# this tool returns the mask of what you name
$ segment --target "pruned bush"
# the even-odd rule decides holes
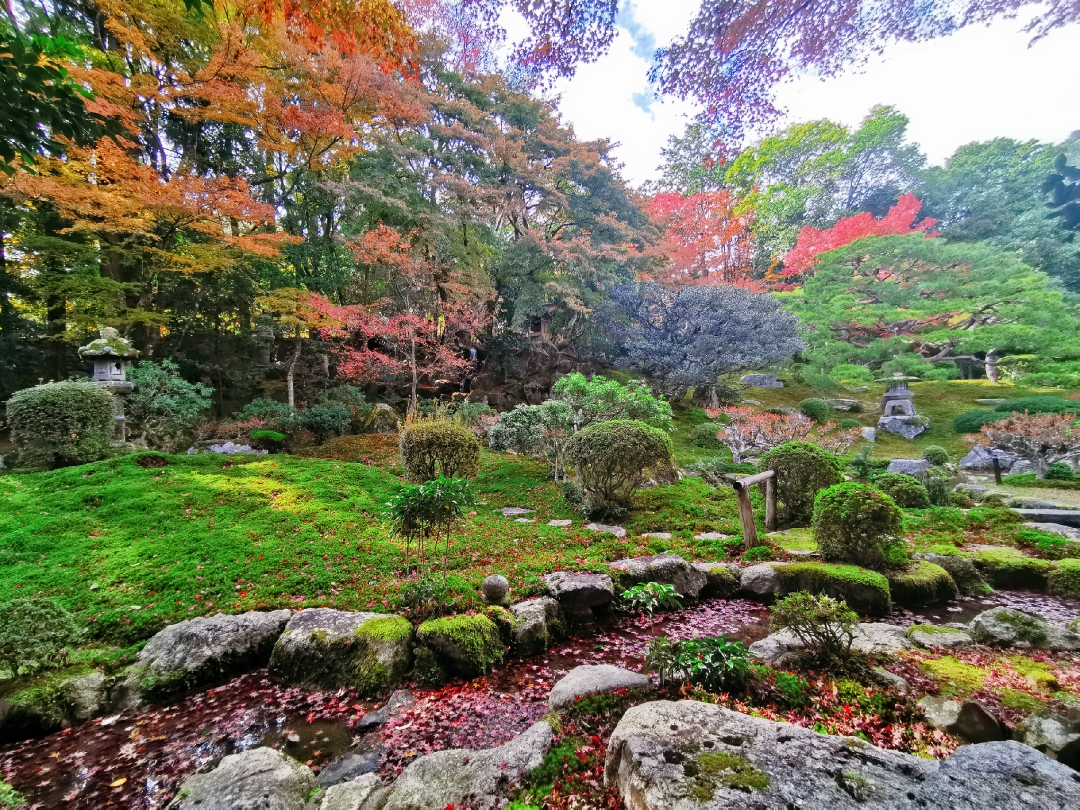
[[[576,372],[558,379],[551,388],[551,399],[565,402],[570,410],[572,431],[577,432],[590,425],[610,420],[635,420],[644,422],[653,427],[669,431],[672,427],[672,410],[668,402],[653,395],[646,384],[639,380],[629,380],[626,384],[598,375],[588,379],[581,373]]]
[[[347,434],[351,430],[353,414],[348,406],[337,403],[331,403],[322,405],[315,405],[293,414],[292,421],[297,428],[309,431],[314,434],[319,445],[329,439]]]
[[[776,473],[775,481],[778,504],[778,520],[781,526],[807,526],[812,518],[815,498],[819,491],[839,483],[842,479],[842,464],[836,456],[811,443],[792,441],[775,448],[764,455],[761,460],[761,469],[771,469]]]
[[[40,385],[16,392],[7,402],[7,420],[11,429],[11,439],[18,449],[20,464],[59,466],[95,461],[104,457],[114,436],[116,419],[112,394],[106,389],[91,382],[74,380]]]
[[[573,436],[567,448],[567,458],[575,469],[579,486],[586,500],[595,507],[608,504],[628,508],[633,494],[644,482],[646,469],[665,471],[671,468],[673,449],[671,440],[666,432],[635,420],[614,420],[591,425]]]
[[[801,413],[819,424],[823,423],[827,421],[831,410],[829,405],[823,399],[817,398],[810,398],[800,401],[798,408]]]
[[[839,428],[843,430],[861,429],[862,423],[856,419],[849,418],[843,419],[839,422]]]
[[[900,508],[913,508],[918,509],[927,508],[930,504],[926,486],[916,478],[910,475],[886,472],[873,478],[872,485],[889,496]]]
[[[953,428],[956,433],[962,434],[977,433],[983,425],[1006,418],[1010,414],[991,411],[973,411],[960,414],[953,419]]]
[[[260,419],[270,422],[275,422],[280,419],[287,419],[293,414],[287,403],[261,398],[253,400],[246,405],[236,414],[235,419],[239,421],[244,421],[252,419]]]
[[[945,448],[937,445],[927,445],[922,452],[922,458],[931,464],[937,466],[941,466],[947,464],[950,460],[949,454]]]
[[[1067,462],[1054,462],[1049,465],[1044,478],[1051,480],[1066,481],[1071,481],[1075,475],[1073,468]]]
[[[13,677],[59,667],[67,663],[68,647],[76,642],[79,636],[79,628],[74,617],[51,599],[21,597],[12,600],[0,607],[0,661],[10,670]]]
[[[1064,413],[1073,414],[1080,414],[1080,402],[1053,395],[1036,395],[1009,399],[995,407],[994,411],[1001,413],[1019,413],[1024,412],[1032,414],[1051,413],[1060,414]]]
[[[867,485],[849,482],[832,486],[818,493],[813,510],[813,527],[820,554],[824,560],[850,563],[871,568],[879,568],[901,565],[907,562],[907,551],[901,538],[902,512],[889,496]]]
[[[448,478],[472,478],[479,472],[480,445],[474,434],[461,424],[443,421],[416,421],[406,427],[400,435],[399,446],[402,462],[408,479],[418,483],[433,480],[439,475]]]
[[[139,433],[138,438],[148,446],[172,452],[181,444],[188,430],[212,404],[213,389],[200,383],[190,383],[180,375],[179,366],[171,361],[164,360],[158,363],[143,360],[128,371],[128,380],[133,383],[133,390],[126,401],[128,415]]]
[[[787,629],[802,642],[806,656],[821,662],[842,661],[850,656],[854,635],[859,623],[858,615],[843,601],[804,592],[797,592],[781,598],[770,608],[770,623],[773,630]]]
[[[691,444],[697,447],[713,450],[720,450],[724,445],[718,438],[718,434],[722,427],[712,422],[706,422],[695,426],[691,434]]]

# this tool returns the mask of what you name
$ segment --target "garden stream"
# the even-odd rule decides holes
[[[185,776],[229,754],[264,744],[281,749],[318,772],[348,753],[391,778],[416,757],[440,749],[458,747],[481,749],[503,744],[548,712],[547,697],[552,684],[579,664],[608,663],[640,671],[648,642],[655,637],[683,638],[723,635],[749,643],[765,634],[767,610],[751,600],[707,600],[688,609],[651,618],[622,617],[560,643],[541,655],[511,660],[485,678],[453,682],[442,688],[412,686],[413,705],[400,709],[383,727],[365,733],[357,723],[381,704],[361,699],[346,689],[332,694],[278,685],[263,671],[243,675],[220,687],[194,694],[176,703],[130,715],[101,718],[43,738],[0,748],[0,776],[27,797],[27,808],[160,808],[166,805]],[[995,595],[917,611],[897,611],[885,620],[899,624],[965,622],[984,609],[1003,604],[1061,622],[1080,614],[1080,603],[1035,593],[1001,592]]]

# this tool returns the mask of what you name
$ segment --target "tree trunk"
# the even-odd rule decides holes
[[[287,378],[287,387],[288,405],[291,411],[295,409],[294,374],[296,365],[300,356],[302,346],[299,326],[296,329],[296,345],[294,353],[288,369]]]

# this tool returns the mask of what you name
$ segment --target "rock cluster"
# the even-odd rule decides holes
[[[708,582],[708,576],[678,555],[663,554],[649,557],[619,560],[610,564],[613,575],[617,577],[621,588],[627,588],[638,584],[652,582],[671,585],[684,597],[697,598]]]
[[[543,576],[550,596],[558,601],[567,619],[571,621],[589,621],[593,619],[596,612],[605,612],[609,607],[614,596],[614,589],[611,577],[607,575],[584,572],[568,572],[560,571]]]

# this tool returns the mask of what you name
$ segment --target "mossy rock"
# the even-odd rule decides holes
[[[922,555],[922,559],[939,566],[947,571],[952,578],[959,593],[967,596],[984,595],[993,591],[976,566],[971,556],[954,548],[935,546],[930,553]]]
[[[1075,598],[1080,598],[1080,559],[1069,558],[1058,561],[1056,566],[1048,575],[1047,589],[1051,594]]]
[[[904,570],[887,573],[891,597],[896,604],[909,608],[915,608],[955,599],[957,595],[958,589],[949,572],[941,566],[925,561],[917,561]]]
[[[275,645],[268,669],[272,674],[290,683],[316,688],[353,687],[366,694],[380,692],[401,682],[408,676],[412,665],[412,624],[402,616],[358,612],[347,612],[324,608],[302,610],[291,619]]]
[[[740,580],[737,573],[737,568],[730,563],[712,562],[699,562],[692,564],[694,568],[703,573],[707,578],[706,584],[701,592],[701,596],[709,598],[732,598],[740,591]]]
[[[417,628],[417,639],[419,643],[435,651],[452,670],[465,677],[474,677],[484,674],[503,661],[505,650],[497,625],[487,615],[459,615],[428,620]]]
[[[0,697],[0,741],[8,742],[51,733],[97,716],[105,710],[108,696],[108,680],[99,672],[82,664],[61,670],[5,683],[6,694]]]
[[[1025,556],[1017,550],[1007,547],[998,547],[977,551],[973,559],[975,565],[983,576],[993,587],[999,589],[1022,588],[1046,589],[1049,574],[1054,565],[1050,561]]]
[[[863,614],[886,615],[892,607],[889,583],[882,574],[852,565],[840,565],[824,563],[794,563],[773,566],[782,580],[785,592],[800,591],[826,595],[843,600],[853,609]]]

